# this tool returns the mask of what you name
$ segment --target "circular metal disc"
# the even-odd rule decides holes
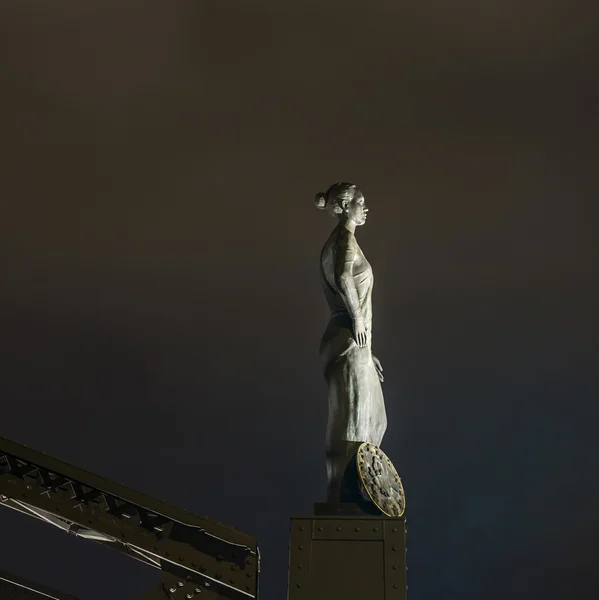
[[[361,484],[369,498],[381,512],[390,517],[401,517],[405,510],[406,502],[405,495],[401,480],[391,461],[382,450],[372,443],[366,442],[360,445],[356,454],[357,470]]]

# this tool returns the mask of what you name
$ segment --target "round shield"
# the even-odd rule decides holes
[[[356,457],[357,469],[360,482],[369,499],[374,503],[379,510],[389,517],[401,517],[405,510],[406,502],[405,495],[401,480],[391,461],[382,450],[372,443],[366,442],[359,446]]]

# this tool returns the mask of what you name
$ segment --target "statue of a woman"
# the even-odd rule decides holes
[[[329,414],[327,428],[326,447],[328,487],[327,502],[334,503],[340,502],[340,487],[346,467],[362,442],[370,442],[379,447],[388,424],[381,384],[383,380],[381,364],[371,351],[372,335],[372,306],[373,272],[356,240],[355,228],[365,224],[368,212],[363,195],[352,183],[336,183],[325,193],[318,193],[315,199],[316,205],[338,219],[338,223],[321,251],[321,278],[324,291],[331,312],[329,322],[322,339],[320,349],[321,363],[329,391]]]

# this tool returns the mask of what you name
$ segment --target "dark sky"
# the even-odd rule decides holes
[[[370,204],[369,224],[357,236],[376,273],[374,348],[384,365],[389,429],[382,446],[400,470],[407,493],[409,583],[411,600],[511,600],[589,598],[599,557],[597,402],[597,172],[599,161],[599,15],[582,14],[570,1],[297,1],[3,0],[0,7],[0,399],[0,434],[256,536],[263,556],[262,600],[285,598],[289,516],[309,513],[325,492],[323,441],[327,407],[316,350],[328,315],[318,281],[318,255],[334,221],[314,208],[313,195],[337,180],[356,181]],[[0,567],[88,600],[132,600],[157,584],[157,572],[112,552],[1,509]]]

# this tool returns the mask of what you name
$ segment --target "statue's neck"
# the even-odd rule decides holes
[[[356,226],[355,222],[350,219],[344,218],[346,217],[341,217],[340,221],[339,226],[344,228],[350,232],[351,233],[355,235]]]

